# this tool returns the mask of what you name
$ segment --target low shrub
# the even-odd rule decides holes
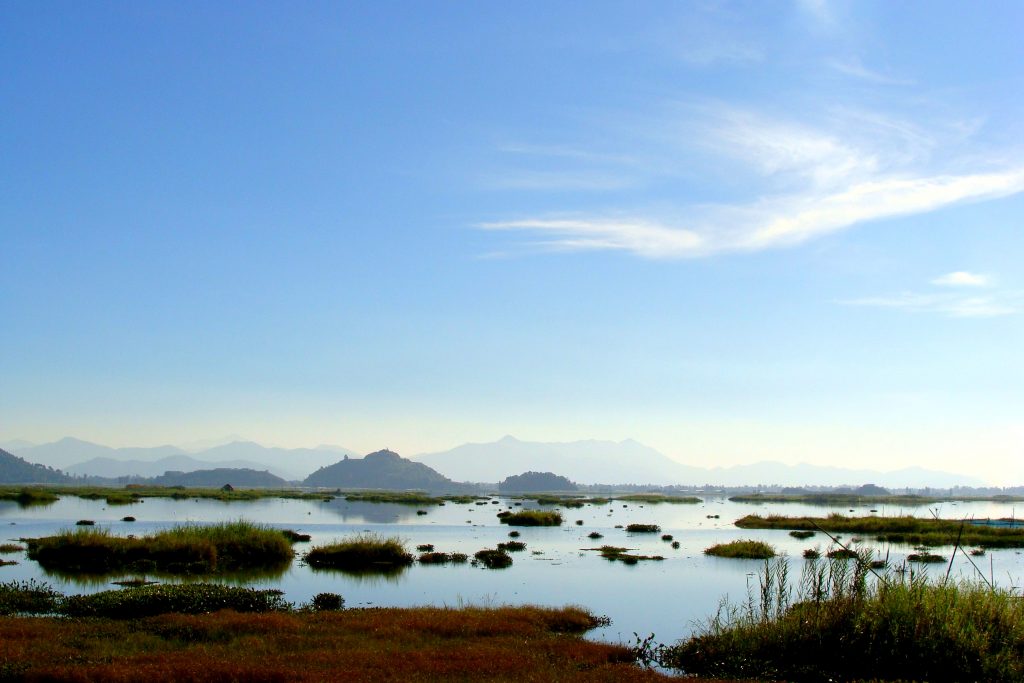
[[[0,615],[33,614],[46,614],[55,612],[62,596],[48,584],[29,579],[28,581],[16,581],[0,583]]]
[[[674,539],[673,535],[669,534],[664,534],[660,537],[662,541],[670,542],[674,540]]]
[[[334,611],[341,610],[344,605],[344,598],[338,594],[327,592],[322,592],[314,596],[311,603],[312,609],[316,611]]]

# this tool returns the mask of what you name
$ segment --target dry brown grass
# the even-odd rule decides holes
[[[242,682],[313,681],[553,681],[664,681],[668,677],[636,667],[628,647],[587,641],[576,635],[596,625],[593,617],[582,609],[508,608],[437,608],[345,610],[337,612],[244,614],[228,611],[196,616],[174,614],[131,621],[115,621],[102,619],[0,618],[0,661],[6,675],[25,681],[180,681],[198,683],[229,680]]]

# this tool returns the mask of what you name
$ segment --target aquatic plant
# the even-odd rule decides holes
[[[661,531],[660,525],[654,524],[649,524],[633,523],[627,525],[625,528],[627,532],[638,533],[657,533]]]
[[[231,609],[237,612],[253,612],[286,611],[292,606],[283,599],[283,592],[275,589],[262,590],[216,584],[163,584],[120,589],[84,595],[67,596],[61,602],[60,613],[73,617],[102,617],[118,619],[134,619],[168,613],[191,614],[209,613],[224,609]]]
[[[509,552],[521,551],[526,549],[526,543],[518,541],[509,541],[505,542],[497,543],[497,548]]]

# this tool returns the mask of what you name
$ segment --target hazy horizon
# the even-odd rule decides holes
[[[974,475],[1005,486],[1024,484],[1024,230],[1024,41],[1024,4],[797,0],[776,3],[390,4],[107,5],[11,3],[0,6],[1,146],[0,267],[0,440],[53,441],[68,435],[107,445],[158,445],[234,434],[286,448],[332,443],[364,453],[385,447],[415,455],[513,434],[524,441],[637,440],[680,462],[734,465],[770,460],[890,471],[913,466]]]

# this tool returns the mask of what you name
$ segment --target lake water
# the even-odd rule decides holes
[[[311,569],[297,560],[282,575],[243,582],[248,586],[281,588],[290,602],[303,603],[319,592],[341,593],[349,607],[378,606],[539,604],[557,606],[577,603],[612,619],[611,625],[592,633],[595,638],[632,643],[636,632],[642,636],[654,632],[659,642],[671,642],[691,634],[695,624],[714,614],[722,599],[745,600],[748,585],[756,587],[760,561],[707,557],[702,551],[713,544],[748,538],[764,540],[792,558],[792,576],[798,577],[804,548],[827,548],[828,540],[821,535],[799,542],[785,531],[737,529],[732,522],[748,513],[823,516],[831,512],[850,514],[849,509],[790,504],[743,504],[712,497],[693,505],[614,502],[575,509],[560,509],[566,521],[562,527],[516,527],[528,549],[513,554],[514,566],[503,570],[489,570],[469,565],[423,566],[416,564],[394,577],[368,577]],[[0,524],[7,528],[1,540],[50,535],[87,518],[117,534],[140,535],[185,522],[202,523],[244,519],[309,533],[312,543],[296,545],[297,551],[365,531],[404,538],[410,546],[432,543],[438,551],[472,553],[508,539],[509,529],[495,515],[519,502],[499,496],[483,505],[450,503],[426,507],[427,515],[418,515],[416,506],[349,502],[341,499],[325,502],[268,498],[250,502],[151,498],[131,506],[108,506],[105,502],[66,497],[47,507],[20,508],[13,502],[0,501]],[[49,575],[23,554],[2,556],[19,564],[0,567],[0,581],[34,579],[47,581],[64,593],[83,593],[109,589],[118,577],[83,580]],[[920,508],[878,507],[878,515],[911,514],[959,519],[1017,517],[1015,505],[992,503],[943,503]],[[1002,587],[1020,587],[1024,569],[1024,558],[1019,550],[994,550],[974,561]],[[603,559],[596,552],[584,550],[603,544],[626,546],[641,554],[665,556],[664,562],[641,562],[632,566]],[[681,543],[677,551],[655,534],[629,534],[615,524],[655,523]],[[913,548],[867,541],[867,545],[899,564]],[[974,577],[978,572],[958,552],[953,574]],[[945,563],[927,571],[944,575]],[[525,500],[517,510],[540,507]],[[586,535],[598,530],[605,538],[593,540]],[[948,557],[952,548],[938,548],[933,551]],[[137,523],[120,522],[125,515],[137,517]],[[868,508],[857,508],[854,514],[868,514]]]

